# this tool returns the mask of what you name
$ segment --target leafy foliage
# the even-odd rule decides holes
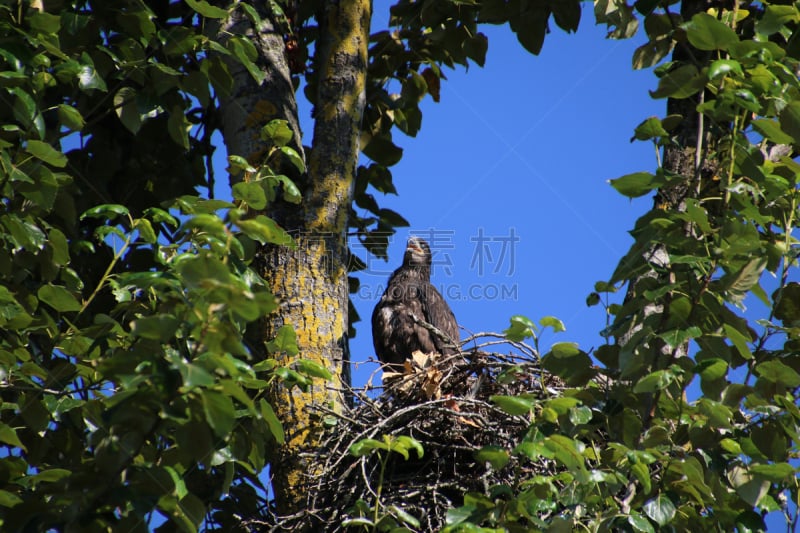
[[[640,219],[631,233],[635,242],[608,282],[600,282],[587,301],[591,306],[604,302],[611,321],[604,332],[610,342],[592,353],[599,367],[581,350],[566,343],[555,343],[541,363],[573,387],[553,401],[522,397],[494,397],[501,410],[532,416],[530,428],[510,454],[527,461],[556,460],[563,469],[558,475],[519,479],[513,486],[491,487],[486,494],[466,494],[463,506],[453,511],[448,531],[469,531],[482,528],[573,530],[577,528],[644,531],[666,528],[682,530],[765,530],[764,513],[782,512],[789,528],[797,523],[800,366],[797,323],[797,263],[798,165],[785,145],[800,146],[795,114],[800,91],[796,75],[799,57],[793,41],[800,19],[796,5],[742,2],[732,11],[721,8],[693,14],[686,20],[669,10],[671,2],[596,2],[597,20],[610,24],[612,37],[628,37],[639,27],[635,12],[641,13],[650,42],[638,49],[632,61],[637,68],[657,65],[676,45],[696,50],[655,69],[660,79],[654,98],[684,99],[705,93],[697,110],[709,126],[698,160],[713,161],[714,174],[699,168],[687,176],[662,165],[660,148],[695,151],[698,145],[682,146],[677,130],[689,117],[648,118],[635,130],[634,139],[654,142],[659,158],[657,171],[633,173],[610,182],[620,193],[633,198],[673,186],[688,191],[679,204],[658,204]],[[516,316],[506,333],[511,340],[536,335],[531,321]],[[618,288],[630,283],[624,302],[609,303]],[[649,253],[657,245],[667,256]],[[746,313],[745,305],[765,311]]]
[[[217,96],[235,88],[225,57],[238,61],[255,80],[263,81],[256,50],[248,40],[234,35],[221,44],[206,29],[239,9],[256,24],[261,16],[246,3],[99,1],[0,3],[0,126],[0,398],[0,518],[3,530],[100,529],[146,530],[155,513],[168,521],[162,529],[231,528],[241,514],[257,515],[266,448],[286,440],[284,429],[260,392],[273,380],[308,388],[312,378],[330,378],[328,369],[306,360],[284,369],[263,353],[298,353],[297,337],[289,325],[265,346],[246,346],[244,328],[275,309],[276,301],[248,265],[259,244],[293,245],[290,236],[260,212],[278,200],[299,203],[303,187],[276,170],[278,157],[304,173],[302,157],[290,146],[291,130],[279,119],[263,126],[264,159],[252,162],[231,154],[230,171],[246,175],[233,189],[233,203],[201,198],[197,187],[213,190],[211,135],[217,127]],[[680,132],[695,117],[675,114],[643,120],[633,138],[654,144],[657,168],[610,180],[619,193],[633,198],[673,188],[687,191],[679,203],[654,206],[633,228],[634,245],[608,281],[600,282],[586,302],[608,309],[607,343],[590,354],[568,341],[553,344],[541,364],[569,386],[559,398],[494,394],[496,408],[531,422],[513,449],[486,447],[475,458],[498,469],[524,462],[554,461],[561,470],[466,494],[461,506],[451,511],[449,530],[594,528],[636,530],[764,530],[763,512],[781,511],[789,524],[797,523],[800,365],[800,284],[796,279],[799,164],[792,158],[800,142],[799,7],[787,2],[739,2],[694,13],[670,0],[594,0],[594,17],[616,38],[630,37],[642,26],[649,40],[633,54],[633,68],[656,68],[655,98],[696,99],[702,139],[691,146]],[[582,12],[577,0],[399,2],[391,8],[390,30],[372,35],[362,141],[369,163],[358,168],[350,222],[368,251],[385,258],[388,235],[406,220],[379,205],[372,192],[396,193],[390,169],[403,155],[392,133],[417,134],[423,121],[419,105],[426,94],[439,101],[445,67],[483,65],[489,45],[480,24],[508,24],[526,50],[539,54],[551,22],[566,31],[576,30]],[[306,69],[319,2],[269,2],[270,15],[285,33],[296,79],[303,75],[313,105],[314,69]],[[371,508],[365,502],[352,526],[415,528],[416,519],[397,506],[382,510],[379,497]],[[392,441],[361,441],[352,453],[404,454],[421,449],[401,437]],[[516,315],[506,333],[509,341],[540,340],[536,323]],[[676,148],[698,160],[690,173],[664,165],[661,154]],[[564,331],[561,321],[547,316],[538,326]],[[628,284],[626,300],[612,304],[618,290]],[[766,310],[756,319],[744,305]],[[649,253],[658,244],[665,257]]]
[[[228,528],[234,509],[254,504],[267,447],[283,441],[283,429],[260,391],[280,373],[267,359],[254,369],[253,350],[242,342],[245,326],[276,309],[276,301],[249,266],[257,241],[291,245],[291,239],[267,217],[252,217],[231,203],[199,198],[195,186],[213,186],[207,173],[215,91],[228,91],[230,77],[220,56],[232,53],[210,41],[202,32],[203,17],[221,18],[229,12],[202,2],[144,4],[135,0],[111,3],[75,2],[46,13],[40,1],[0,5],[0,27],[6,37],[0,55],[0,112],[0,187],[0,329],[1,402],[0,407],[0,522],[4,531],[60,529],[145,531],[156,513],[167,529],[196,530],[202,520]],[[286,375],[301,384],[305,375],[286,369]],[[285,132],[277,128],[266,135],[285,141]],[[292,196],[291,182],[281,180],[284,196]]]

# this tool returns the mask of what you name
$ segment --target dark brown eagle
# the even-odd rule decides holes
[[[421,238],[411,237],[408,241],[402,264],[390,277],[386,288],[372,315],[372,329],[375,352],[382,363],[398,367],[417,350],[426,353],[455,354],[452,345],[459,343],[459,328],[453,313],[442,296],[430,282],[432,256],[428,243]],[[420,321],[430,324],[439,330],[448,340],[427,329]]]

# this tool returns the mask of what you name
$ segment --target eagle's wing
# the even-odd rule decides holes
[[[436,352],[443,354],[448,353],[453,353],[453,349],[448,347],[448,344],[458,344],[460,339],[459,329],[454,314],[447,303],[437,289],[431,284],[427,284],[420,298],[422,305],[423,316],[421,318],[438,329],[449,338],[450,343],[445,342],[436,335],[429,333],[429,337]]]

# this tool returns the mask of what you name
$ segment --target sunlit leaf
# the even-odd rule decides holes
[[[655,498],[648,501],[643,505],[643,509],[647,516],[657,523],[660,526],[665,526],[671,522],[675,516],[676,512],[676,508],[675,505],[669,497],[662,493]]]
[[[228,14],[227,10],[213,6],[204,0],[185,0],[188,5],[196,12],[205,17],[215,19],[227,18]]]
[[[332,373],[318,362],[306,359],[298,359],[296,363],[298,371],[313,377],[329,380],[333,377]]]
[[[47,304],[57,311],[64,312],[79,311],[81,308],[81,304],[69,290],[61,286],[48,284],[40,287],[37,294],[39,300]]]
[[[485,446],[476,452],[476,460],[484,463],[489,462],[494,470],[500,470],[509,462],[510,458],[508,452],[503,448],[496,446]]]
[[[700,50],[725,50],[730,46],[738,42],[739,40],[736,32],[727,25],[706,13],[696,13],[691,20],[683,25],[686,30],[689,41],[694,47]]]
[[[299,348],[297,344],[297,336],[294,328],[290,325],[283,325],[278,330],[274,339],[267,342],[267,348],[271,354],[276,354],[283,353],[290,356],[298,355],[299,351]]]
[[[516,342],[520,342],[529,337],[535,337],[537,328],[533,321],[526,317],[521,315],[515,315],[510,318],[510,327],[506,329],[502,333],[510,340]]]
[[[491,402],[495,403],[501,409],[508,414],[514,416],[526,415],[533,410],[533,403],[531,400],[515,396],[494,395],[489,398]]]
[[[635,172],[637,173],[628,174],[618,178],[609,180],[609,183],[620,193],[630,198],[636,198],[644,195],[661,185],[662,181],[657,178],[657,176],[648,172]]]
[[[232,190],[232,196],[236,199],[246,203],[250,207],[256,210],[262,210],[266,207],[267,203],[266,195],[262,186],[260,183],[252,182],[240,182],[233,185]]]
[[[262,398],[259,403],[262,417],[266,422],[272,435],[278,444],[280,445],[284,444],[285,440],[284,430],[280,421],[277,417],[271,405],[266,400]]]
[[[67,165],[67,158],[65,154],[55,149],[48,143],[35,140],[29,140],[25,150],[35,157],[55,167],[62,168]]]

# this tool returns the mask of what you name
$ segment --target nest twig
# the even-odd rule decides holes
[[[378,504],[380,516],[398,515],[396,508],[414,517],[420,524],[409,529],[433,532],[444,527],[447,509],[462,505],[464,494],[471,491],[484,492],[492,485],[512,482],[526,468],[530,475],[554,473],[555,467],[551,462],[518,464],[514,459],[498,471],[476,460],[476,452],[485,446],[496,446],[510,451],[530,425],[528,417],[510,416],[489,400],[492,395],[532,394],[541,398],[556,395],[563,386],[560,380],[542,371],[535,350],[521,343],[511,343],[517,353],[484,352],[485,347],[495,348],[502,340],[490,334],[480,334],[468,340],[472,349],[452,355],[417,354],[406,364],[405,373],[384,375],[383,392],[373,398],[363,389],[354,391],[355,405],[340,414],[319,406],[320,415],[334,415],[338,422],[326,435],[313,461],[323,466],[319,474],[308,479],[308,496],[304,511],[291,517],[270,516],[244,524],[247,529],[261,531],[347,531],[346,521],[366,516],[365,509],[369,509],[369,519]],[[396,453],[389,454],[381,487],[378,491],[381,461],[376,453],[357,458],[348,451],[363,438],[380,440],[384,437],[410,436],[422,444],[424,455],[419,459],[412,450],[408,460]]]

